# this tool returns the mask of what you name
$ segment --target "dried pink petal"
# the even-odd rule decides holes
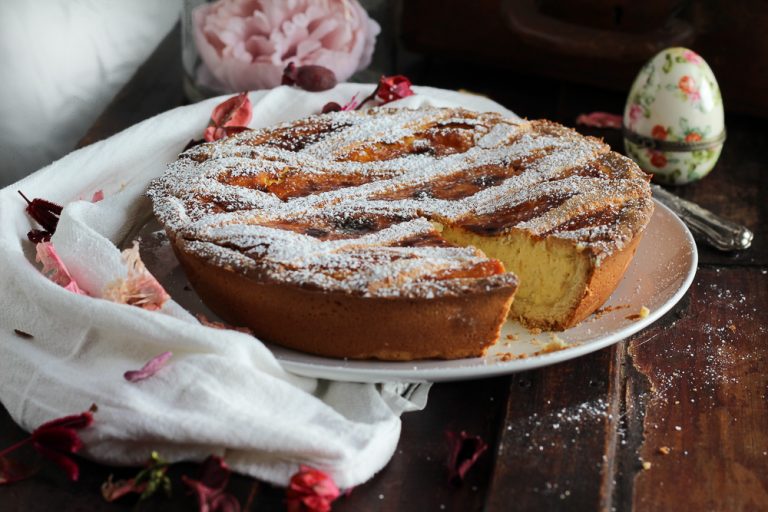
[[[71,480],[77,480],[79,476],[79,469],[76,462],[67,455],[80,451],[83,445],[76,430],[91,426],[93,419],[91,410],[83,413],[52,420],[43,424],[33,431],[29,437],[5,449],[0,452],[0,484],[23,479],[31,476],[32,472],[20,475],[17,470],[18,465],[8,461],[2,457],[21,447],[30,443],[39,454],[53,462],[63,469]]]
[[[580,114],[576,120],[576,124],[592,127],[601,128],[621,129],[622,125],[622,116],[605,112],[598,112],[600,111],[586,114]]]
[[[41,427],[35,430],[32,434],[32,444],[38,451],[42,452],[48,450],[56,453],[60,452],[71,453],[75,453],[82,448],[82,443],[75,429],[66,427],[55,426],[51,427]]]
[[[145,481],[137,485],[135,479],[129,479],[114,481],[112,475],[110,475],[107,481],[102,484],[101,489],[101,494],[105,501],[110,502],[114,501],[124,496],[132,493],[141,494],[146,490],[147,484]]]
[[[218,105],[214,110],[211,117],[211,123],[219,127],[234,126],[243,126],[248,124],[252,117],[252,106],[247,92],[242,92]]]
[[[65,471],[70,480],[75,481],[79,479],[79,468],[76,462],[67,455],[76,453],[84,446],[76,430],[90,426],[93,421],[93,414],[89,410],[80,414],[54,419],[43,424],[33,431],[29,439],[37,452],[53,462]]]
[[[221,457],[211,455],[202,463],[200,480],[196,480],[182,475],[182,480],[196,495],[200,512],[237,512],[241,510],[240,504],[234,496],[225,492],[231,473],[228,466]]]
[[[201,476],[200,481],[206,486],[212,489],[218,490],[222,490],[227,487],[231,472],[225,461],[220,456],[211,455],[204,460],[201,467]]]
[[[406,77],[402,75],[395,75],[393,76],[382,76],[377,89],[376,94],[384,103],[388,103],[397,100],[413,95],[414,93],[411,89],[412,82]]]
[[[286,504],[288,512],[327,512],[331,510],[331,504],[340,494],[339,489],[328,474],[309,466],[301,465],[299,471],[292,476],[286,494]]]
[[[341,107],[342,112],[343,111],[348,111],[355,110],[358,105],[357,98],[357,94],[356,94],[350,99],[351,100]]]
[[[353,107],[358,110],[365,104],[378,98],[381,100],[380,104],[384,104],[416,94],[411,89],[412,83],[405,75],[394,75],[392,76],[382,76],[379,81],[375,90],[358,104]]]
[[[243,92],[217,105],[212,114],[209,124],[204,133],[204,139],[209,142],[217,140],[248,129],[246,125],[249,123],[252,117],[252,104],[246,92]]]
[[[30,242],[37,244],[43,242],[47,242],[51,240],[52,233],[44,230],[36,229],[32,229],[27,233],[27,237]]]
[[[172,352],[168,351],[155,356],[151,359],[139,370],[126,371],[124,374],[125,379],[131,382],[137,382],[148,378],[156,374],[159,370],[165,366],[172,356]]]
[[[39,198],[29,200],[21,191],[17,191],[27,203],[26,212],[44,228],[42,229],[52,235],[55,232],[60,215],[63,209],[61,205]]]
[[[204,139],[207,141],[213,141],[228,137],[237,133],[248,130],[250,128],[243,126],[236,126],[220,127],[210,126],[206,128],[204,135]]]
[[[128,268],[128,278],[120,278],[106,286],[102,295],[106,299],[118,303],[132,305],[152,311],[159,310],[170,297],[162,286],[146,268],[141,260],[138,243],[134,242],[132,247],[123,251],[122,257]]]
[[[41,242],[36,245],[36,261],[43,263],[42,273],[51,280],[57,284],[74,293],[82,295],[89,295],[80,288],[74,280],[63,262],[56,252],[52,243],[48,242]]]
[[[48,429],[60,427],[75,429],[81,429],[90,426],[93,422],[93,412],[96,408],[95,404],[91,406],[91,410],[75,415],[71,415],[49,421],[39,426],[33,433]]]
[[[340,111],[348,111],[355,110],[358,105],[357,98],[357,93],[347,102],[343,106],[336,102],[330,102],[326,103],[322,109],[321,113],[326,113]]]
[[[446,436],[449,446],[449,458],[448,463],[449,477],[449,481],[456,484],[461,483],[469,470],[475,463],[482,453],[486,451],[488,447],[486,443],[478,436],[470,436],[465,431],[461,431],[458,435],[451,431],[447,431]]]
[[[35,446],[36,450],[44,457],[51,461],[62,469],[71,481],[77,481],[79,478],[79,467],[75,461],[65,454],[55,450],[56,449],[51,449],[44,445]]]

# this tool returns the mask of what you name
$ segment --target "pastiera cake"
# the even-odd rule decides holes
[[[185,151],[150,188],[149,195],[192,285],[209,307],[231,323],[250,327],[261,339],[323,356],[401,360],[479,356],[496,340],[508,312],[528,326],[563,330],[585,318],[606,300],[626,270],[653,209],[647,177],[631,160],[612,152],[606,144],[549,121],[515,121],[494,113],[479,113],[458,109],[425,108],[417,110],[375,109],[324,114],[265,129],[249,131]]]

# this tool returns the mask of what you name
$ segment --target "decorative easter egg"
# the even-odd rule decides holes
[[[624,112],[623,123],[625,148],[628,155],[646,171],[653,174],[655,181],[668,184],[685,184],[702,178],[712,170],[721,152],[725,137],[724,112],[720,90],[713,72],[701,56],[686,48],[669,48],[660,52],[644,65],[631,87]]]

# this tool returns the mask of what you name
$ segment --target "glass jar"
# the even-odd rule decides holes
[[[197,102],[207,98],[231,92],[219,89],[212,83],[206,83],[205,78],[209,74],[200,56],[195,39],[195,26],[193,18],[195,10],[208,3],[208,0],[184,0],[181,18],[182,43],[183,90],[187,99],[192,102]]]

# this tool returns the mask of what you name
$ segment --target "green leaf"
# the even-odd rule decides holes
[[[663,66],[662,67],[662,71],[666,74],[668,74],[671,70],[673,66],[671,55],[668,53],[666,54],[665,55],[665,62]]]

